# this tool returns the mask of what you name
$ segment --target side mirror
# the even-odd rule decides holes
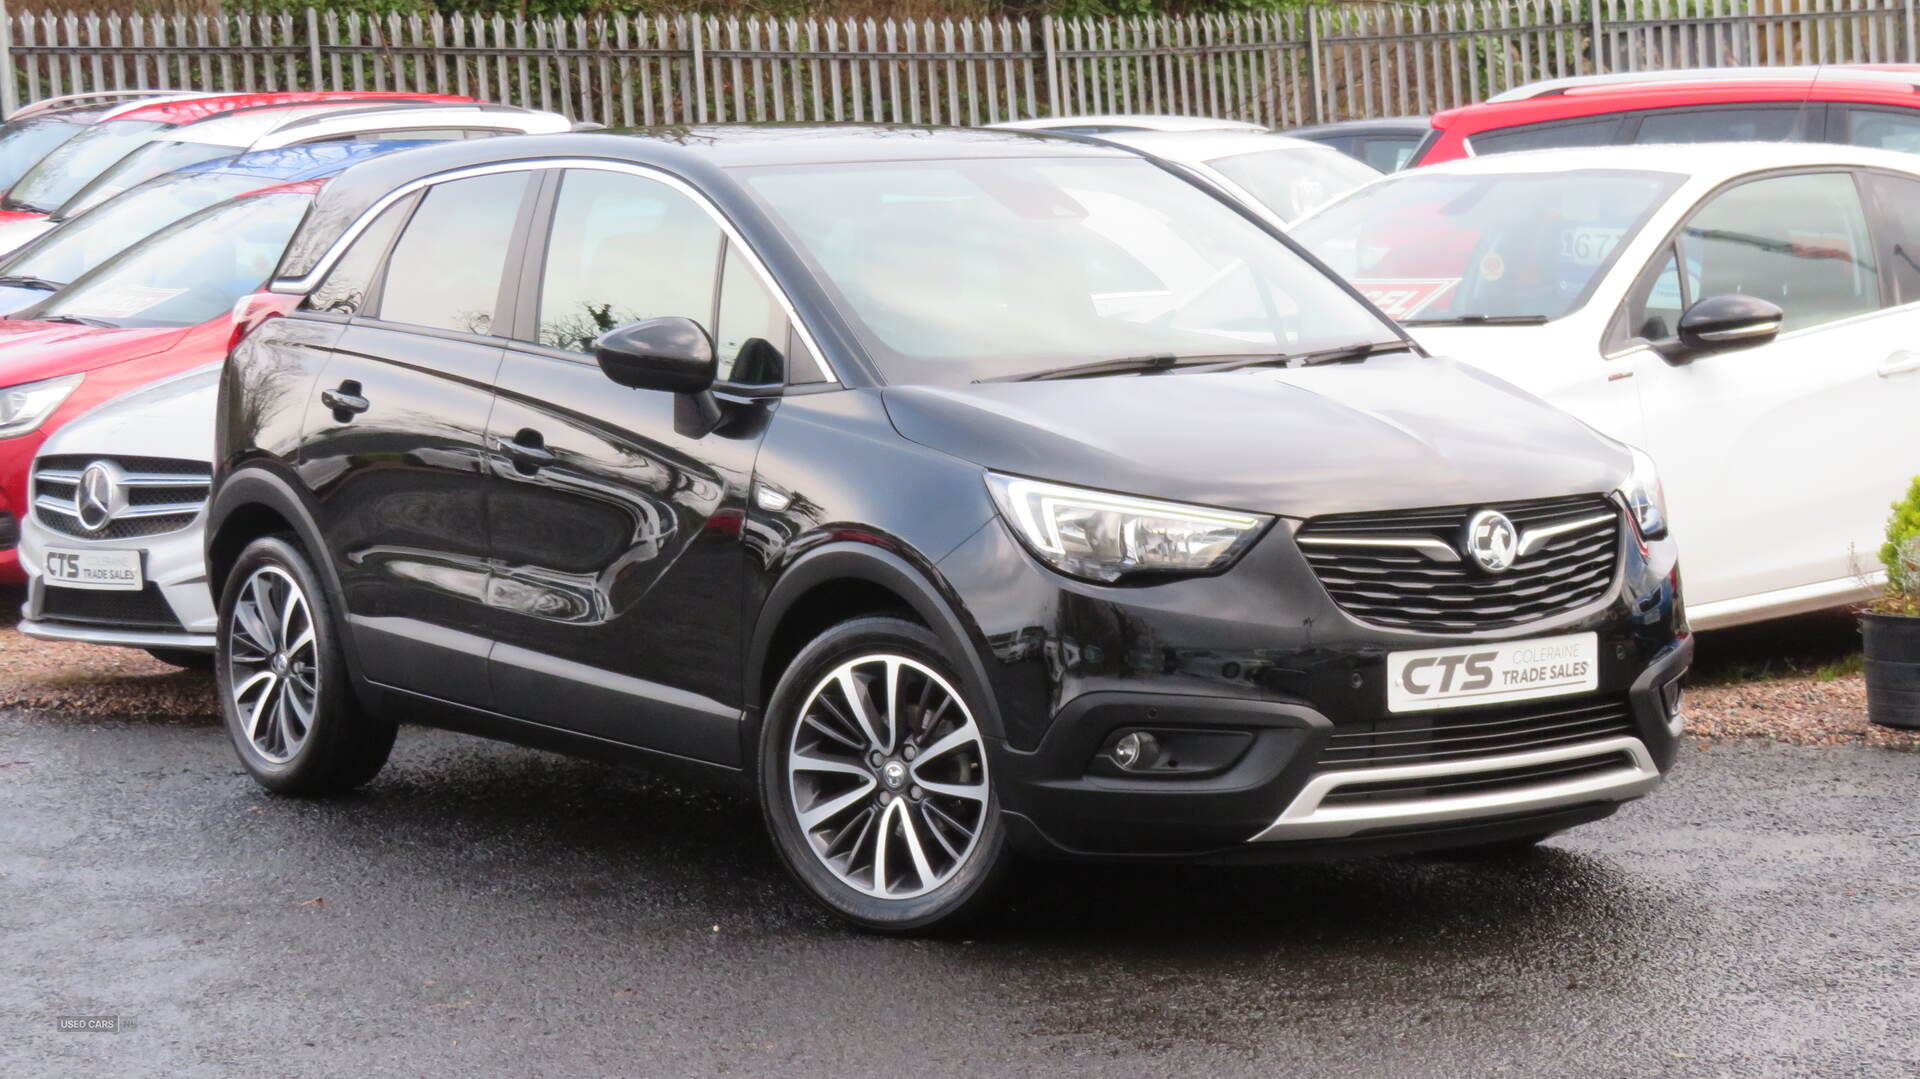
[[[1770,342],[1777,336],[1784,314],[1778,306],[1765,300],[1738,294],[1727,294],[1705,298],[1692,305],[1680,316],[1677,336],[1661,350],[1670,362],[1682,363],[1702,355],[1756,346]]]
[[[609,379],[624,386],[683,394],[700,394],[710,389],[717,376],[717,361],[711,341],[703,328],[695,320],[679,317],[663,317],[621,325],[604,333],[592,343],[596,360]]]

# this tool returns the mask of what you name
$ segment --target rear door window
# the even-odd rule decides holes
[[[1607,145],[1614,142],[1624,120],[1617,115],[1599,118],[1528,125],[1479,133],[1471,136],[1467,142],[1475,155],[1484,155],[1532,150]]]
[[[1849,108],[1840,109],[1842,132],[1839,141],[1854,145],[1908,152],[1920,152],[1920,110]]]
[[[492,333],[506,259],[528,181],[526,172],[512,172],[448,181],[430,189],[394,249],[386,268],[379,307],[381,319],[436,329],[484,335]]]
[[[1638,130],[1632,141],[1641,144],[1685,144],[1705,142],[1750,141],[1806,141],[1807,111],[1797,105],[1778,106],[1729,108],[1679,108],[1659,110],[1640,114]]]
[[[1894,304],[1920,303],[1920,180],[1880,173],[1866,175],[1867,185],[1879,207],[1878,251],[1891,283]]]

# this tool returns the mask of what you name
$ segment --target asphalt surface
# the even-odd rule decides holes
[[[1035,868],[1026,873],[1008,915],[967,938],[895,941],[852,934],[813,909],[783,876],[748,803],[609,768],[438,732],[405,729],[390,768],[359,796],[323,803],[269,797],[243,776],[218,726],[0,713],[0,1075],[890,1075],[1916,1075],[1920,1063],[1920,754],[1862,747],[1798,748],[1746,742],[1687,748],[1674,779],[1652,798],[1514,862],[1407,859],[1245,870]],[[134,1028],[117,1033],[59,1032],[57,1016],[119,1015]]]

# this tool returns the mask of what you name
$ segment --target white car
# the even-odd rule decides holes
[[[169,663],[190,668],[210,665],[217,614],[208,588],[203,547],[205,508],[211,482],[214,417],[221,364],[211,364],[153,383],[108,402],[62,427],[47,440],[33,463],[33,509],[21,523],[20,556],[29,580],[20,631],[32,637],[141,648]]]
[[[1685,568],[1685,592],[1694,626],[1713,628],[1844,604],[1875,592],[1883,578],[1875,558],[1890,502],[1920,469],[1920,163],[1910,154],[1837,145],[1773,143],[1611,147],[1504,154],[1397,173],[1310,215],[1290,232],[1437,354],[1460,356],[1561,406],[1609,435],[1647,449],[1658,462]]]
[[[1216,131],[1126,132],[1098,135],[1101,141],[1130,148],[1178,167],[1217,188],[1283,227],[1305,212],[1381,176],[1378,170],[1323,144],[1266,132]]]
[[[0,253],[12,251],[36,237],[143,182],[187,166],[251,151],[315,144],[346,139],[451,140],[506,134],[548,134],[570,131],[573,123],[560,114],[491,104],[331,101],[237,110],[178,127],[128,153],[45,217],[0,224]]]
[[[1086,135],[1100,135],[1123,132],[1164,131],[1221,131],[1266,132],[1269,128],[1249,122],[1202,117],[1152,114],[1105,114],[1067,116],[1002,122],[988,126],[996,129]]]

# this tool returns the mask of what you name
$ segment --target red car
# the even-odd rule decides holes
[[[24,580],[17,553],[18,519],[26,513],[31,459],[46,437],[63,423],[102,402],[160,378],[219,359],[249,320],[271,315],[275,296],[236,312],[235,302],[253,292],[273,271],[323,180],[311,180],[261,189],[190,215],[120,254],[14,318],[0,320],[0,490],[0,583]]]
[[[446,95],[400,92],[319,91],[234,94],[163,100],[129,109],[114,109],[63,142],[21,175],[0,201],[0,223],[44,217],[127,154],[168,130],[238,110],[330,102],[471,102],[472,98]]]
[[[1849,67],[1712,70],[1646,73],[1556,80],[1520,88],[1483,103],[1443,111],[1433,116],[1431,132],[1411,160],[1411,166],[1433,164],[1465,157],[1523,150],[1619,144],[1748,141],[1796,141],[1840,143],[1920,152],[1920,64]]]

